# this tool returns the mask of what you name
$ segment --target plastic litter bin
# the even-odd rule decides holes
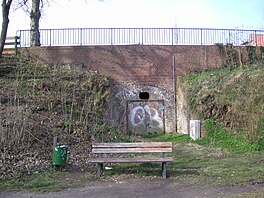
[[[65,165],[66,163],[67,158],[68,146],[66,145],[56,145],[58,146],[54,146],[53,151],[53,156],[52,161],[53,165]]]

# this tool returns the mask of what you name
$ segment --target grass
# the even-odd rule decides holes
[[[197,141],[197,143],[202,145],[203,144],[208,145],[214,147],[219,147],[226,150],[238,153],[244,153],[258,151],[263,147],[258,144],[254,143],[249,143],[248,140],[242,137],[235,136],[235,135],[230,133],[223,127],[219,124],[215,124],[212,120],[209,119],[204,122],[204,127],[207,132],[207,136]]]
[[[173,142],[173,152],[174,162],[168,163],[167,172],[169,178],[179,182],[187,182],[191,184],[202,185],[227,185],[255,183],[263,183],[264,171],[263,161],[264,151],[260,149],[259,145],[250,143],[244,138],[230,134],[220,125],[216,125],[210,120],[206,120],[205,127],[208,136],[198,141],[192,141],[188,135],[170,134],[162,134],[148,135],[141,137],[133,137],[135,136],[124,137],[118,133],[114,134],[114,138],[110,139],[108,134],[113,134],[111,130],[105,125],[101,124],[96,127],[94,132],[105,140],[114,141],[165,141]],[[246,118],[250,121],[256,121],[257,127],[251,127],[255,133],[263,134],[264,122],[260,116],[264,107],[260,105],[264,97],[255,96],[254,93],[263,93],[263,68],[257,67],[245,67],[245,68],[213,70],[196,74],[191,74],[185,81],[190,84],[188,92],[192,94],[190,102],[196,110],[205,110],[201,113],[205,113],[212,109],[207,109],[207,101],[200,103],[209,96],[199,91],[203,90],[211,96],[215,101],[210,103],[215,107],[215,112],[220,112],[222,105],[228,105],[230,114],[222,117],[231,120],[223,120],[232,123],[238,120],[243,124]],[[44,192],[57,191],[68,188],[79,187],[94,179],[96,174],[96,166],[92,166],[92,171],[83,172],[79,172],[68,170],[65,172],[54,172],[52,169],[30,174],[24,173],[19,177],[15,179],[3,181],[0,180],[0,188],[8,191],[23,191]],[[145,163],[143,164],[106,164],[106,166],[110,166],[114,169],[103,172],[102,179],[137,177],[161,177],[161,165],[158,163]],[[26,94],[31,91],[31,86],[22,86]],[[35,89],[36,93],[31,94],[38,96],[35,101],[45,94],[37,94],[39,90]],[[221,120],[219,115],[214,115],[219,124]],[[43,78],[35,82],[43,85]],[[44,106],[52,102],[47,98]],[[256,123],[246,123],[248,128]],[[252,74],[253,78],[249,78],[248,74]],[[264,192],[258,192],[260,196],[264,194]],[[0,84],[6,81],[0,79]],[[223,82],[229,82],[223,86]],[[68,113],[66,107],[63,110]],[[251,134],[248,130],[245,134]],[[263,138],[258,141],[262,143]],[[245,89],[250,86],[252,89]],[[239,76],[243,79],[243,84]],[[226,104],[226,100],[231,103]],[[204,109],[199,108],[204,105]],[[50,91],[54,88],[49,87]],[[248,197],[252,197],[249,193]],[[242,129],[245,130],[246,126]]]
[[[160,135],[150,135],[142,137],[136,137],[137,140],[146,141],[169,141],[173,142],[173,152],[174,162],[168,163],[167,170],[168,177],[178,182],[187,182],[191,184],[206,186],[219,185],[226,185],[258,183],[263,182],[264,175],[263,156],[264,152],[233,152],[235,151],[219,147],[214,147],[210,144],[199,145],[196,141],[191,140],[188,135],[166,134]],[[44,192],[57,191],[68,188],[81,187],[96,178],[96,166],[94,165],[89,171],[79,172],[69,170],[65,172],[55,172],[51,169],[41,172],[37,172],[30,175],[21,174],[21,177],[14,180],[5,181],[0,183],[0,188],[9,191],[11,190],[22,191]],[[158,163],[144,163],[142,164],[105,164],[105,166],[111,166],[113,170],[107,170],[103,171],[102,179],[117,179],[134,177],[138,178],[143,177],[161,177],[161,165]]]
[[[141,136],[146,139],[150,139],[151,141],[162,142],[172,142],[176,143],[179,142],[184,143],[184,142],[186,143],[191,141],[191,138],[188,136],[184,134],[149,134],[151,135],[147,135]]]
[[[194,115],[201,120],[210,119],[214,120],[233,131],[239,136],[243,136],[247,137],[248,142],[258,144],[263,138],[263,132],[258,129],[262,127],[260,120],[263,119],[264,107],[264,96],[263,92],[264,80],[264,69],[263,64],[258,64],[254,65],[247,65],[235,68],[231,68],[213,69],[198,73],[192,73],[181,78],[179,78],[179,84],[185,93],[185,97],[191,112],[190,114]]]
[[[186,135],[166,134],[162,135],[152,135],[144,136],[144,139],[148,141],[173,141],[174,149],[172,156],[176,159],[172,163],[168,163],[167,172],[168,176],[172,179],[181,181],[185,181],[196,184],[203,185],[225,185],[244,184],[258,182],[263,180],[264,170],[262,159],[263,152],[248,152],[244,153],[240,152],[235,152],[231,149],[229,150],[225,148],[217,147],[213,147],[209,143],[207,144],[200,145],[193,141]],[[103,173],[103,178],[128,176],[150,176],[161,177],[161,165],[153,163],[151,164],[147,163],[145,164],[111,164],[113,169]]]
[[[6,191],[28,191],[40,193],[58,191],[69,188],[79,187],[83,186],[83,183],[81,183],[81,180],[86,178],[86,174],[84,174],[78,179],[74,179],[74,182],[71,174],[75,174],[74,173],[68,172],[56,172],[50,169],[42,172],[37,172],[33,173],[30,175],[21,174],[19,178],[13,179],[3,182],[0,183],[0,189],[2,189]]]

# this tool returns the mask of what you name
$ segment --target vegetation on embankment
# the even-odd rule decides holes
[[[59,67],[53,67],[27,61],[18,60],[14,58],[1,59],[0,72],[0,158],[0,179],[14,176],[21,172],[25,172],[29,174],[36,168],[46,167],[51,164],[53,137],[58,136],[62,143],[65,143],[71,147],[69,157],[69,163],[76,164],[83,162],[87,157],[91,137],[95,138],[99,133],[101,138],[111,139],[111,128],[106,125],[103,121],[103,115],[110,91],[110,82],[108,78],[91,71],[83,71]]]
[[[216,70],[210,70],[198,73],[192,73],[180,79],[180,82],[185,92],[190,113],[199,119],[203,120],[212,119],[216,125],[220,125],[225,129],[227,133],[232,133],[237,138],[245,141],[253,145],[258,145],[254,148],[257,150],[264,150],[264,94],[263,90],[264,86],[264,63],[259,63],[259,64],[244,66],[233,68],[224,68]]]
[[[35,63],[17,61],[15,66],[0,68],[0,166],[0,189],[11,190],[28,190],[40,192],[53,191],[84,185],[87,181],[96,177],[96,166],[86,166],[87,170],[82,170],[85,160],[90,156],[89,149],[91,138],[101,138],[100,141],[113,141],[117,138],[123,138],[115,129],[106,125],[102,118],[110,91],[110,84],[109,79],[94,72],[84,71],[39,65]],[[171,179],[202,185],[214,185],[255,184],[263,182],[263,164],[264,108],[264,94],[263,90],[264,82],[264,65],[260,64],[234,68],[226,68],[190,74],[180,79],[187,97],[190,111],[203,121],[207,136],[194,142],[186,135],[167,134],[144,137],[127,137],[126,141],[172,141],[175,147],[173,154],[176,160],[168,165],[168,174]],[[160,176],[160,164],[134,164],[124,165],[116,164],[111,171],[104,171],[103,178],[116,177]],[[51,166],[52,140],[55,135],[59,136],[62,143],[68,144],[70,149],[67,172],[54,172]],[[76,170],[75,165],[81,167]],[[8,180],[4,179],[15,176]]]

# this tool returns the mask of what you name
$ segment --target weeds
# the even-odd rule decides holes
[[[264,117],[261,117],[258,121],[256,128],[254,131],[255,131],[255,134],[252,136],[257,138],[254,142],[258,145],[259,145],[260,150],[264,150]]]
[[[16,68],[1,79],[0,118],[0,152],[1,150],[0,167],[1,179],[14,176],[21,169],[33,170],[34,166],[49,165],[52,148],[52,140],[54,136],[58,136],[64,142],[69,145],[74,145],[75,150],[71,154],[82,151],[88,151],[90,140],[100,141],[98,139],[105,141],[109,139],[112,141],[119,131],[106,125],[103,120],[104,110],[108,99],[110,86],[109,81],[106,77],[90,72],[71,69],[67,69],[55,68],[36,63],[30,63],[26,61],[18,61]],[[24,158],[24,151],[29,154],[29,158],[34,162],[43,160],[39,165],[31,163]],[[79,148],[75,145],[78,143]]]
[[[258,129],[259,121],[263,116],[264,110],[264,96],[262,91],[264,84],[264,71],[263,66],[261,64],[257,65],[244,66],[239,68],[224,68],[216,70],[210,70],[200,73],[193,73],[181,79],[182,86],[185,91],[191,111],[197,118],[202,120],[211,119],[222,124],[223,127],[226,128],[238,137],[243,137],[248,140],[249,143],[261,145],[260,141],[262,134]]]

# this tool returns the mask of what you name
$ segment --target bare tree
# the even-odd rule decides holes
[[[32,0],[32,5],[30,15],[30,23],[31,37],[30,42],[31,40],[31,46],[40,46],[40,41],[39,24],[39,20],[41,16],[40,7],[42,0]],[[5,42],[7,35],[8,26],[9,22],[9,14],[11,6],[13,0],[2,0],[2,26],[0,40],[0,59],[2,56],[3,51],[5,43]],[[20,0],[22,1],[18,1],[18,3],[20,6],[21,7],[25,6],[27,9],[28,11],[28,5],[27,5],[29,0]]]
[[[41,45],[40,40],[39,21],[41,16],[41,8],[45,7],[44,6],[44,0],[32,0],[32,3],[30,15],[30,35],[31,39],[30,40],[30,45],[33,46],[39,46]],[[30,0],[23,0],[24,4],[25,4]],[[103,0],[99,0],[97,1],[104,2],[104,0]],[[45,2],[49,2],[49,0],[45,0]],[[87,0],[83,0],[85,1]]]
[[[29,12],[30,20],[30,46],[39,46],[41,45],[40,41],[39,20],[40,22],[41,12],[41,8],[43,8],[43,4],[44,0],[31,0],[31,7],[29,4],[30,0],[18,0],[17,2],[19,6],[17,7],[19,8],[23,8],[28,14]],[[3,50],[6,38],[9,20],[8,15],[9,17],[9,11],[13,0],[2,0],[2,18],[3,18],[1,34],[0,43],[0,57],[1,57]],[[49,2],[49,0],[45,0],[45,2]],[[102,2],[105,0],[100,0],[98,1]]]
[[[14,8],[15,6],[15,10],[21,9],[25,11],[29,16],[30,20],[30,46],[40,46],[40,40],[39,23],[41,16],[41,10],[44,6],[44,3],[42,2],[49,2],[49,0],[16,0],[15,3]]]
[[[22,9],[29,15],[30,19],[30,46],[39,46],[41,45],[40,40],[39,23],[41,16],[41,8],[43,8],[43,2],[46,1],[48,2],[50,0],[17,0],[16,10],[17,9]]]
[[[40,40],[39,21],[41,16],[41,8],[43,8],[43,1],[45,0],[32,0],[32,3],[30,15],[30,35],[31,39],[30,40],[30,45],[33,46],[39,46],[41,45]],[[23,0],[24,5],[26,5],[28,1],[29,0]],[[104,2],[104,0],[99,0],[100,2]],[[49,0],[46,0],[44,1],[49,2]],[[85,1],[87,0],[83,0]]]
[[[9,13],[12,2],[12,0],[2,0],[2,27],[0,39],[0,58],[1,58],[4,47],[7,34],[7,32],[9,21]]]
[[[41,45],[40,40],[39,23],[39,21],[41,16],[40,7],[40,3],[43,1],[41,0],[32,0],[32,6],[30,14],[30,45],[33,46],[39,46]]]

